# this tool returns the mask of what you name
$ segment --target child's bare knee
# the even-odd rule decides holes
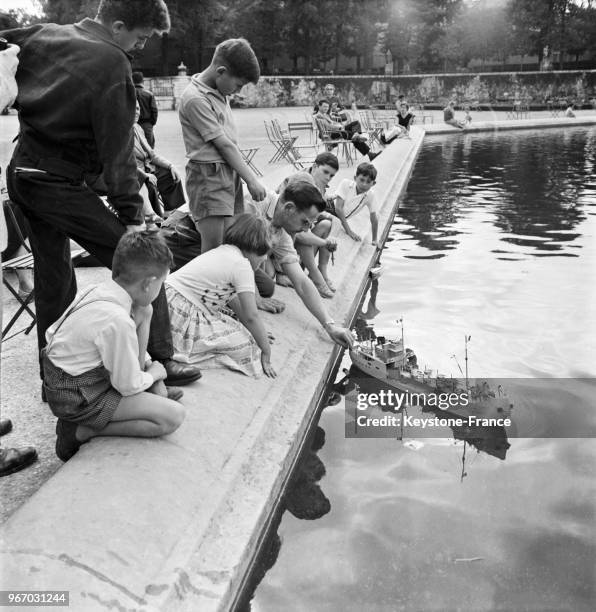
[[[163,414],[161,415],[159,424],[162,430],[162,435],[171,433],[177,430],[185,419],[185,409],[183,405],[172,400],[169,400],[167,410],[164,410]]]
[[[332,221],[326,219],[319,222],[315,228],[313,229],[313,233],[320,237],[327,237],[331,231],[332,225]]]

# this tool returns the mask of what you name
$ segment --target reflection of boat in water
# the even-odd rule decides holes
[[[466,336],[466,375],[464,380],[443,376],[428,369],[419,369],[416,356],[412,350],[404,347],[402,323],[402,338],[398,340],[387,339],[381,336],[377,337],[370,326],[356,330],[358,338],[350,352],[350,357],[354,366],[362,372],[386,383],[417,401],[424,401],[423,407],[438,408],[442,411],[458,417],[502,418],[509,415],[513,406],[500,384],[494,392],[487,381],[482,381],[471,384],[467,376],[467,343],[470,337]],[[452,396],[453,400],[446,401],[448,396]]]

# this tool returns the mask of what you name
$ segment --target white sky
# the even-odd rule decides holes
[[[7,11],[13,9],[24,9],[28,12],[35,13],[40,11],[40,7],[38,3],[33,0],[0,0],[0,10]]]

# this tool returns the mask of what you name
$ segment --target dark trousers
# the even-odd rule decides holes
[[[147,141],[151,148],[155,148],[154,125],[149,122],[139,122],[139,124],[142,128],[144,132]]]
[[[7,185],[11,200],[21,207],[29,227],[29,239],[34,258],[34,292],[37,322],[38,344],[40,351],[46,344],[45,335],[47,328],[59,318],[74,299],[77,289],[76,279],[71,259],[69,237],[74,240],[107,267],[111,269],[113,253],[118,242],[125,231],[125,226],[104,204],[100,198],[86,185],[54,175],[14,170],[17,166],[32,167],[27,157],[14,157],[7,171]],[[148,350],[152,358],[161,360],[173,357],[173,349],[167,303],[164,288],[154,302]]]
[[[366,143],[361,140],[352,140],[353,136],[360,132],[354,132],[351,134],[348,132],[343,130],[340,132],[333,132],[330,134],[332,138],[344,139],[351,140],[355,148],[363,155],[367,155],[370,151],[370,147]],[[330,142],[331,146],[334,145]]]
[[[160,233],[165,240],[173,255],[174,263],[174,269],[178,269],[201,254],[201,237],[190,215],[186,212],[174,211],[161,226]],[[275,280],[259,269],[255,273],[255,283],[259,294],[263,297],[272,297],[275,287]]]
[[[181,180],[175,181],[170,171],[166,168],[160,167],[156,167],[153,173],[157,178],[157,187],[147,181],[146,185],[148,191],[150,203],[155,213],[161,216],[163,213],[159,199],[160,195],[162,200],[164,209],[167,211],[175,210],[185,203],[185,197]]]

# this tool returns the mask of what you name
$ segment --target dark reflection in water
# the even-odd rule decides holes
[[[507,244],[526,247],[525,255],[578,257],[573,243],[581,235],[577,226],[595,209],[596,187],[594,176],[596,161],[596,129],[575,128],[555,132],[526,131],[498,133],[491,136],[468,134],[459,139],[427,137],[417,165],[400,208],[395,227],[408,237],[415,238],[419,246],[441,253],[405,254],[407,258],[437,259],[457,248],[465,234],[490,231],[482,223],[497,229],[502,247],[492,252],[519,254],[519,249],[508,248]]]

